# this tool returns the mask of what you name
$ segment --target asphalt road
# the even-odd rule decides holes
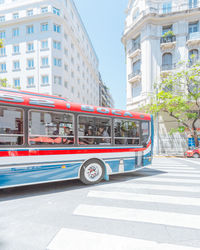
[[[77,181],[70,181],[0,190],[0,250],[99,250],[158,250],[179,250],[200,249],[200,159],[155,158],[152,167],[135,173],[112,176],[109,182],[103,182],[95,186],[86,186]]]

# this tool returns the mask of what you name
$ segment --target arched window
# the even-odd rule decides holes
[[[172,54],[170,53],[165,53],[164,55],[163,53],[162,60],[162,69],[165,70],[171,70],[172,68]]]
[[[197,62],[199,55],[199,53],[197,49],[193,49],[189,51],[189,60],[191,65],[195,64]]]

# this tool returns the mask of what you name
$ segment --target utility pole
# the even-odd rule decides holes
[[[156,155],[159,155],[159,115],[157,111],[156,116],[156,122],[157,136],[157,144],[156,151]],[[156,83],[156,102],[157,100],[158,90],[158,86]]]

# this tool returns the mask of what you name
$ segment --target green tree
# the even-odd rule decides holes
[[[171,128],[171,133],[178,132],[183,132],[187,129],[194,138],[196,147],[200,144],[198,143],[197,126],[197,122],[200,118],[200,63],[191,61],[186,64],[184,63],[179,63],[177,69],[173,71],[161,75],[161,82],[155,85],[155,93],[154,97],[152,97],[151,104],[145,106],[145,111],[155,114],[160,113],[165,113],[176,120],[179,125],[175,128]]]

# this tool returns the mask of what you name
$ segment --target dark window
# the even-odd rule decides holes
[[[135,74],[139,74],[141,69],[140,70],[141,66],[141,61],[139,60],[134,63],[133,64],[133,73]]]
[[[142,145],[146,145],[148,141],[150,134],[149,122],[141,122],[141,143]]]
[[[162,29],[162,33],[163,35],[169,31],[172,31],[172,25],[168,26],[163,26]]]
[[[106,118],[101,118],[89,116],[79,116],[78,121],[78,143],[81,145],[110,145],[111,143],[111,120]]]
[[[24,140],[24,134],[23,121],[23,110],[21,109],[13,108],[9,107],[5,107],[1,106],[0,109],[0,145],[22,145]]]
[[[193,23],[189,23],[189,33],[192,33],[200,31],[199,30],[199,23],[197,22]]]
[[[189,60],[191,65],[195,64],[198,60],[199,58],[199,53],[197,49],[193,49],[189,51]]]
[[[164,55],[163,53],[162,60],[162,69],[165,70],[171,70],[172,68],[172,54],[170,53],[165,53]]]
[[[114,122],[114,136],[115,144],[119,144],[128,145],[128,144],[135,145],[139,145],[140,141],[140,132],[139,123],[138,121],[134,121],[119,119],[115,119]]]
[[[50,112],[36,111],[30,111],[29,114],[29,144],[34,145],[38,145],[42,144],[47,145],[51,144],[58,145],[63,144],[65,145],[74,144],[74,128],[73,115],[65,113]]]

